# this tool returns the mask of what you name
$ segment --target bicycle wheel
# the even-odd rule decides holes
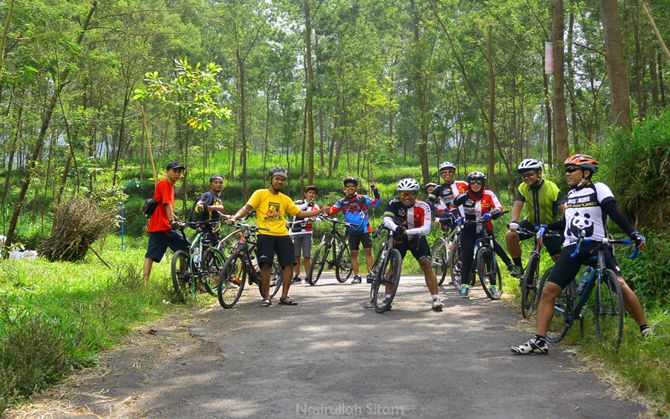
[[[551,343],[556,343],[562,340],[572,325],[573,321],[573,313],[575,293],[575,286],[573,281],[567,287],[563,289],[554,302],[553,314],[548,327],[546,339]],[[544,273],[540,282],[538,301],[538,306],[541,296],[541,292],[544,288],[548,279],[549,273],[553,267]]]
[[[221,306],[226,309],[232,308],[236,304],[240,297],[246,283],[247,275],[243,260],[242,255],[238,253],[230,256],[226,261],[223,268],[220,272],[219,277],[219,282],[217,288],[217,294],[218,300]]]
[[[461,279],[462,260],[461,253],[460,244],[455,242],[454,242],[453,246],[455,247],[450,257],[449,263],[450,269],[451,283],[456,290],[456,291],[460,291]]]
[[[447,244],[446,240],[442,237],[438,237],[434,242],[432,246],[431,251],[432,265],[437,277],[438,281],[438,286],[442,285],[445,279],[447,272]]]
[[[278,292],[282,285],[283,275],[283,270],[280,265],[278,261],[275,260],[272,266],[270,281],[270,298],[274,298]]]
[[[480,282],[487,296],[493,300],[499,300],[502,293],[502,277],[494,253],[490,247],[480,247],[477,253],[476,262],[477,270],[480,280]]]
[[[402,258],[400,252],[396,249],[391,249],[386,256],[373,283],[373,292],[372,301],[374,308],[377,313],[382,313],[390,309],[393,300],[397,290],[402,266]]]
[[[222,253],[217,248],[212,248],[205,251],[202,266],[203,270],[202,271],[200,277],[205,289],[210,295],[215,296],[217,295],[217,288],[219,280],[219,274],[225,263],[225,259]]]
[[[315,285],[319,279],[322,273],[327,260],[330,247],[324,243],[320,243],[316,250],[312,259],[312,263],[309,270],[307,274],[307,282],[311,285]]]
[[[185,302],[190,298],[195,296],[196,290],[196,281],[194,280],[193,269],[188,252],[179,249],[173,256],[171,266],[171,277],[177,300],[181,302]]]
[[[347,281],[351,275],[353,271],[351,260],[351,255],[349,247],[345,242],[340,244],[341,247],[338,254],[336,258],[335,272],[337,281],[343,283]]]
[[[523,318],[529,317],[533,312],[536,306],[535,304],[537,295],[537,291],[539,272],[539,267],[540,255],[534,251],[530,257],[524,273],[520,279],[521,299],[521,313]]]
[[[596,287],[595,318],[595,326],[598,339],[602,346],[606,350],[617,351],[621,342],[623,330],[624,316],[623,298],[620,284],[617,276],[611,269],[606,269],[598,280]]]

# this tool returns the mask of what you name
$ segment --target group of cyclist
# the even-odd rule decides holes
[[[547,237],[544,244],[555,264],[540,297],[535,336],[525,343],[511,348],[514,354],[547,353],[546,334],[557,296],[575,277],[581,265],[586,261],[595,248],[586,244],[578,258],[571,257],[579,237],[599,239],[607,236],[606,224],[608,216],[628,234],[640,250],[644,248],[645,239],[618,210],[611,190],[603,183],[593,183],[592,178],[598,169],[598,162],[590,156],[576,153],[565,161],[565,177],[570,190],[565,197],[555,183],[543,178],[543,163],[534,159],[525,159],[517,166],[522,182],[515,197],[505,240],[511,259],[495,239],[491,221],[503,215],[503,207],[494,192],[487,188],[486,175],[478,171],[469,172],[465,181],[455,180],[456,166],[449,162],[440,163],[438,170],[443,184],[429,183],[425,185],[426,201],[417,198],[421,185],[412,178],[401,179],[396,186],[397,196],[389,201],[383,214],[383,224],[393,235],[395,246],[404,258],[408,250],[419,263],[431,296],[431,306],[434,311],[443,311],[444,305],[440,298],[427,237],[433,225],[445,231],[460,226],[461,278],[470,278],[476,239],[484,228],[493,239],[494,249],[514,277],[520,277],[523,272],[520,241],[534,237],[533,230],[539,225],[547,225],[549,229],[562,232],[562,237]],[[272,304],[269,294],[270,271],[275,253],[282,270],[282,293],[278,304],[289,305],[297,304],[288,294],[291,283],[300,283],[300,259],[302,255],[306,274],[310,271],[312,240],[312,217],[333,215],[342,212],[347,228],[353,274],[352,284],[362,284],[359,266],[359,250],[362,245],[368,270],[373,266],[371,229],[368,208],[381,206],[382,200],[376,186],[370,185],[372,197],[358,193],[359,181],[354,176],[343,179],[344,196],[331,206],[320,207],[314,202],[318,195],[318,188],[312,185],[305,187],[304,198],[294,202],[282,192],[288,177],[286,169],[277,166],[268,172],[269,186],[254,192],[245,205],[232,216],[223,215],[223,202],[219,196],[224,181],[220,175],[211,175],[210,188],[195,204],[195,211],[204,217],[234,223],[255,209],[258,227],[257,254],[265,294],[260,303],[264,308]],[[185,168],[174,161],[167,166],[167,184],[162,181],[157,184],[154,198],[162,204],[149,223],[150,240],[145,260],[145,279],[150,272],[152,261],[160,261],[167,247],[177,250],[185,247],[174,234],[173,186]],[[607,266],[617,272],[623,293],[624,305],[638,324],[644,337],[652,333],[636,295],[624,280],[612,252],[607,251]],[[461,297],[468,298],[470,289],[467,281],[462,281],[459,292]],[[291,231],[287,228],[286,216],[292,216]],[[497,293],[496,283],[488,288]],[[520,218],[525,206],[525,218]]]

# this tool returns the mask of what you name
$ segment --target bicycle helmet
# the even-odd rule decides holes
[[[442,171],[442,170],[450,168],[454,170],[455,172],[456,168],[455,164],[447,161],[440,163],[440,164],[438,168],[438,172]]]
[[[541,161],[534,159],[524,159],[518,166],[517,170],[520,174],[521,173],[532,170],[542,170],[543,168],[543,164]]]
[[[485,185],[487,180],[486,175],[483,173],[478,171],[474,171],[468,174],[466,179],[469,184],[472,181],[477,180],[482,181],[482,184]]]
[[[319,192],[318,188],[314,185],[309,185],[305,187],[305,192],[307,192],[311,190],[318,194]]]
[[[288,178],[287,171],[282,167],[275,167],[269,170],[269,177],[277,176],[281,176],[285,178],[286,179]]]
[[[437,188],[438,184],[433,182],[429,182],[424,185],[424,191],[427,192],[427,190],[431,187],[435,188],[436,186]]]
[[[357,178],[353,176],[350,176],[343,179],[343,181],[344,186],[346,186],[348,184],[352,183],[357,186],[359,185],[359,182]]]
[[[598,169],[598,162],[592,157],[588,155],[584,154],[574,154],[566,159],[564,163],[565,166],[577,166],[583,169],[589,170],[593,173],[597,173]]]
[[[415,179],[410,178],[406,178],[401,180],[400,180],[397,185],[396,190],[399,192],[407,191],[408,192],[416,192],[420,190],[421,188],[419,184]]]

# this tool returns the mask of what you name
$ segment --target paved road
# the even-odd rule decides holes
[[[246,297],[233,309],[224,311],[217,306],[195,312],[192,317],[153,325],[107,356],[104,365],[77,378],[31,408],[37,414],[46,409],[61,417],[77,416],[223,418],[252,417],[352,417],[367,416],[439,418],[450,417],[541,417],[634,417],[646,411],[641,405],[613,399],[605,384],[598,382],[594,374],[577,372],[580,364],[557,346],[546,356],[512,356],[508,347],[529,337],[528,332],[514,330],[520,315],[498,302],[489,301],[481,290],[474,291],[471,300],[459,299],[451,289],[445,289],[446,309],[441,314],[430,311],[430,297],[421,277],[403,277],[392,311],[380,315],[363,306],[370,288],[364,285],[338,284],[330,275],[313,287],[306,285],[293,286],[291,294],[300,305],[259,308],[256,289],[246,290]]]

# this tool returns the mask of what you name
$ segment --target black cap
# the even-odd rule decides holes
[[[219,174],[212,174],[210,177],[209,182],[211,183],[218,179],[222,180],[223,182],[223,177]]]
[[[180,169],[184,170],[186,169],[184,165],[177,161],[173,161],[173,162],[168,163],[166,167],[166,170],[176,169]]]

